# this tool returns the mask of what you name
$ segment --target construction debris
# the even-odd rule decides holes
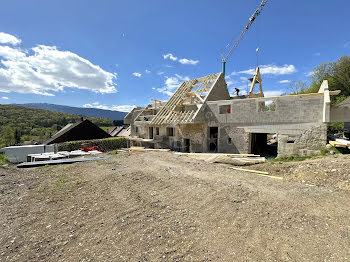
[[[31,162],[44,161],[62,159],[67,158],[71,158],[79,156],[92,155],[97,154],[101,154],[102,152],[98,150],[93,150],[86,152],[82,150],[77,150],[69,152],[67,151],[60,151],[56,153],[52,152],[36,154],[28,154],[27,157],[27,162]]]
[[[132,147],[127,151],[131,152],[135,151],[140,152],[152,151],[159,152],[168,152],[172,150],[168,149],[156,149],[141,147]]]
[[[185,156],[205,161],[211,163],[221,163],[235,165],[239,166],[252,165],[261,163],[265,163],[266,160],[265,157],[260,157],[260,155],[248,154],[234,154],[214,153],[176,153],[174,154],[179,154]]]
[[[104,157],[100,157],[82,158],[69,159],[53,160],[43,161],[29,162],[25,162],[18,165],[17,164],[17,168],[26,168],[43,166],[48,165],[66,164],[70,164],[72,163],[89,161],[104,160],[108,159],[112,156],[102,156]]]

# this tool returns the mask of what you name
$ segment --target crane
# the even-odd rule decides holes
[[[247,25],[241,33],[240,35],[230,50],[226,55],[227,56],[223,56],[222,60],[223,68],[223,73],[225,76],[225,71],[226,63],[232,54],[233,52],[237,47],[239,43],[242,39],[254,21],[260,14],[263,8],[266,4],[268,0],[262,0],[259,6],[255,11],[253,14],[249,19],[249,21]]]

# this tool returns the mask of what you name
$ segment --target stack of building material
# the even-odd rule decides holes
[[[335,141],[329,141],[329,145],[330,144],[335,147],[340,148],[349,148],[350,150],[350,140],[342,139],[335,139]]]
[[[97,154],[99,154],[103,153],[97,150],[94,150],[86,152],[85,152],[81,150],[76,150],[74,151],[69,152],[67,151],[60,151],[56,153],[50,153],[32,154],[28,154],[27,158],[27,162],[34,162],[43,161],[56,160],[68,158],[72,158],[81,156]]]
[[[0,153],[4,153],[8,158],[11,163],[17,163],[24,162],[27,160],[27,156],[30,154],[38,154],[49,153],[53,153],[57,152],[57,148],[56,145],[28,145],[24,146],[11,146],[0,149]]]
[[[172,150],[168,149],[155,149],[151,148],[139,147],[130,147],[129,150],[129,152],[144,152],[149,151],[164,152],[168,152]]]
[[[265,157],[260,157],[260,155],[248,154],[235,154],[213,153],[175,153],[185,156],[200,160],[202,160],[211,163],[222,163],[235,165],[239,166],[250,165],[261,163],[263,163],[266,161]]]

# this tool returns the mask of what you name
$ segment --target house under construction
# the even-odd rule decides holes
[[[262,91],[260,73],[257,67],[249,94],[244,96],[230,96],[223,73],[219,73],[183,82],[167,102],[156,100],[145,108],[138,107],[133,109],[125,118],[125,123],[131,126],[130,142],[132,146],[144,146],[154,148],[170,148],[175,151],[190,152],[248,153],[284,156],[293,155],[308,155],[317,153],[327,144],[327,124],[331,122],[350,122],[350,104],[339,107],[332,107],[330,101],[330,96],[337,94],[341,91],[328,91],[328,81],[323,82],[318,93],[272,97],[265,98]],[[275,134],[275,143],[271,145],[267,144],[269,134]],[[253,93],[255,84],[260,84],[260,92],[256,94]]]

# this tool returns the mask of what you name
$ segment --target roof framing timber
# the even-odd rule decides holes
[[[175,92],[166,103],[160,110],[152,121],[151,120],[151,125],[173,124],[182,123],[187,123],[192,122],[195,115],[198,109],[189,110],[181,112],[174,109],[184,109],[183,103],[188,97],[192,103],[193,101],[192,97],[194,97],[198,100],[198,104],[203,104],[211,89],[213,85],[220,75],[219,73],[203,77],[183,82]],[[204,96],[200,96],[204,93],[208,93]]]

